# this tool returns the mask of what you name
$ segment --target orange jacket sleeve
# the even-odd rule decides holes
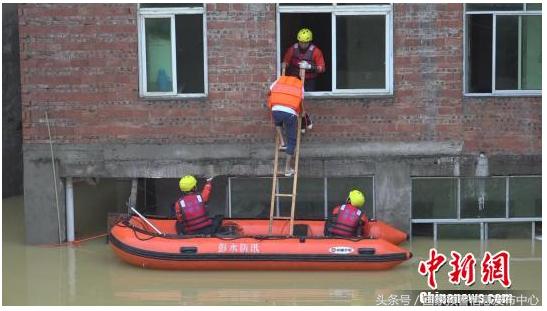
[[[207,202],[209,199],[211,193],[212,187],[212,186],[211,182],[207,182],[203,188],[202,193],[201,191],[201,196],[204,202]]]

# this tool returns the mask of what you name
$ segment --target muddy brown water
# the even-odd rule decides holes
[[[316,272],[306,271],[296,272],[274,271],[172,271],[148,270],[126,264],[116,257],[103,237],[84,242],[77,246],[50,247],[24,245],[23,196],[3,199],[2,216],[2,269],[2,297],[3,305],[340,305],[375,305],[380,294],[385,297],[402,290],[427,290],[426,279],[418,273],[418,262],[427,258],[429,249],[435,245],[430,238],[415,238],[401,246],[411,250],[414,255],[412,259],[388,271],[334,271]],[[527,290],[541,293],[541,241],[522,239],[489,240],[485,245],[476,240],[438,240],[438,250],[448,256],[452,249],[464,254],[470,252],[474,254],[479,264],[482,250],[494,252],[504,249],[511,253],[510,272],[513,290]],[[445,266],[437,275],[438,289],[504,289],[499,283],[487,286],[482,284],[477,275],[477,282],[471,287],[451,285],[447,275],[449,269]],[[481,275],[478,267],[476,273]]]

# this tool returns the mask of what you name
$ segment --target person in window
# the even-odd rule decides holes
[[[349,194],[346,203],[335,207],[332,217],[325,223],[325,236],[335,236],[352,237],[361,236],[362,229],[368,221],[368,219],[364,212],[360,208],[364,206],[365,200],[364,194],[358,190],[352,190]]]
[[[179,186],[182,193],[181,197],[173,204],[171,211],[171,216],[176,216],[176,230],[178,235],[187,234],[213,234],[220,224],[221,218],[217,217],[211,219],[208,215],[206,208],[206,204],[210,196],[212,188],[212,178],[208,178],[200,194],[197,191],[197,181],[195,177],[190,175],[186,175],[180,179]]]
[[[282,64],[282,75],[299,76],[299,69],[302,68],[306,69],[305,84],[305,91],[311,92],[316,90],[316,80],[319,74],[325,72],[325,63],[322,51],[314,44],[312,43],[313,37],[312,31],[307,28],[302,28],[297,34],[297,40],[298,42],[289,47],[285,53]]]

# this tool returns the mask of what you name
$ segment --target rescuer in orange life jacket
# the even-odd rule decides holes
[[[302,110],[302,101],[304,94],[303,83],[299,78],[291,76],[281,76],[271,85],[268,100],[268,106],[272,112],[272,117],[278,135],[280,139],[280,150],[286,151],[285,176],[289,177],[294,175],[295,171],[291,166],[291,160],[295,150],[297,138],[297,133],[298,117]],[[286,139],[283,134],[283,128],[285,129]]]
[[[223,218],[216,216],[213,220],[209,217],[205,205],[209,199],[212,187],[212,178],[208,178],[206,183],[201,193],[197,193],[197,181],[195,177],[190,175],[186,175],[180,179],[179,184],[182,195],[172,206],[171,215],[176,217],[176,228],[177,234],[214,234]]]
[[[349,194],[345,204],[337,206],[333,211],[333,217],[325,223],[325,235],[334,235],[347,237],[360,236],[364,225],[368,222],[368,219],[364,212],[359,209],[364,206],[365,200],[364,194],[358,190],[352,190]]]

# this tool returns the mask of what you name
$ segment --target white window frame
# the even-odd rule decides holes
[[[464,49],[463,58],[463,82],[464,96],[490,97],[491,96],[542,96],[542,90],[495,90],[496,68],[496,24],[497,16],[532,16],[537,15],[542,16],[541,11],[533,10],[511,11],[467,11],[467,7],[464,7],[464,19],[463,23],[464,27],[464,40],[463,45]],[[491,14],[493,19],[492,38],[492,91],[489,93],[471,93],[467,91],[469,87],[468,82],[469,63],[468,58],[469,53],[468,48],[468,30],[467,28],[468,16],[475,14]],[[518,75],[521,76],[520,68],[521,64],[519,59],[519,70]],[[521,39],[520,28],[519,30],[519,42]],[[519,58],[520,56],[520,44],[519,46]],[[519,18],[519,28],[521,26]]]
[[[207,64],[206,11],[204,6],[200,7],[195,7],[181,8],[177,7],[155,8],[139,8],[138,19],[138,24],[139,42],[138,46],[139,66],[139,95],[143,98],[163,99],[184,98],[199,98],[208,96],[208,68]],[[177,74],[176,51],[176,38],[175,15],[185,15],[183,14],[202,15],[203,27],[203,59],[204,93],[189,93],[177,94]],[[145,20],[150,18],[171,18],[171,34],[172,56],[172,69],[173,75],[172,84],[173,92],[147,92],[146,44],[145,27]]]
[[[329,70],[332,72],[331,87],[332,91],[305,92],[307,97],[360,97],[369,95],[374,96],[393,95],[393,5],[349,5],[339,6],[335,4],[329,4],[313,6],[306,5],[298,6],[284,6],[278,4],[276,25],[277,24],[276,34],[277,46],[277,75],[280,76],[280,61],[281,55],[284,51],[281,50],[280,33],[281,33],[280,16],[283,13],[331,13],[331,41],[332,57]],[[381,89],[336,89],[336,74],[337,70],[336,57],[336,16],[352,15],[354,16],[367,15],[385,15],[385,21],[386,36],[385,45],[385,88]]]

